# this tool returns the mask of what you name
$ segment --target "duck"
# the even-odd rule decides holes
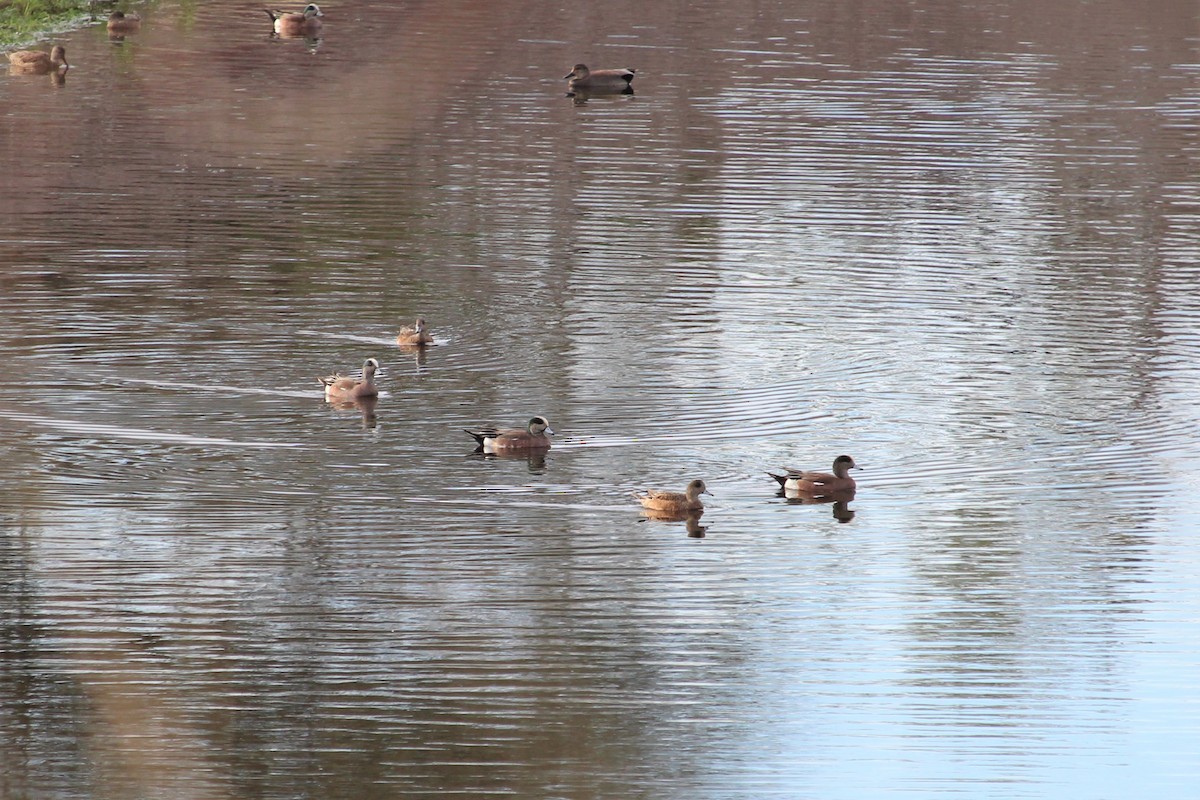
[[[16,51],[9,54],[10,65],[13,71],[36,74],[64,71],[69,68],[65,55],[65,48],[61,45],[55,45],[48,54],[41,51],[26,50]]]
[[[550,435],[555,434],[545,416],[534,416],[529,421],[525,429],[514,428],[510,429],[483,428],[475,430],[463,429],[475,439],[479,450],[486,453],[543,450],[551,448]]]
[[[433,338],[426,328],[426,319],[418,317],[415,321],[414,325],[402,327],[399,332],[397,338],[397,344],[404,346],[412,346],[421,347],[433,343]]]
[[[856,481],[847,473],[852,469],[859,469],[850,455],[840,455],[833,460],[832,473],[799,470],[792,468],[785,468],[785,474],[766,473],[776,480],[784,491],[817,496],[827,496],[837,494],[850,494],[856,491]]]
[[[374,380],[375,375],[381,366],[376,358],[368,358],[364,363],[362,371],[364,378],[360,381],[336,373],[319,379],[325,387],[325,396],[328,401],[335,401],[356,400],[362,398],[376,397],[378,393],[378,388]]]
[[[700,479],[695,479],[686,485],[685,493],[671,492],[653,489],[633,494],[647,511],[663,514],[687,514],[703,511],[704,506],[699,496],[703,494],[712,495],[707,489],[704,481]]]
[[[282,36],[298,36],[313,37],[319,33],[323,24],[320,18],[324,16],[315,3],[310,3],[300,12],[290,12],[268,9],[263,9],[273,21],[273,28],[275,33]]]
[[[632,69],[604,69],[592,71],[585,65],[581,63],[575,65],[571,72],[564,77],[568,82],[568,91],[572,92],[579,91],[598,93],[606,92],[615,93],[632,93],[632,82],[636,71]]]
[[[141,19],[137,14],[128,15],[121,11],[113,11],[108,18],[107,27],[108,32],[112,33],[121,34],[135,32],[140,29]]]

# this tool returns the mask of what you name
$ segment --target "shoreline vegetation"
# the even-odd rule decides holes
[[[7,51],[34,44],[43,38],[53,34],[78,28],[95,20],[97,11],[108,11],[102,4],[85,0],[0,0],[0,50]]]

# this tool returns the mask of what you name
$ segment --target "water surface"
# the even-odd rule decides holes
[[[329,4],[321,41],[271,39],[265,14],[224,1],[143,7],[143,31],[113,43],[100,25],[63,36],[73,67],[60,87],[44,76],[0,76],[0,313],[0,350],[10,376],[0,397],[1,795],[54,798],[503,796],[585,798],[1192,797],[1198,775],[1196,530],[1200,461],[1195,453],[1200,241],[1195,228],[1200,20],[1194,4],[870,3],[537,4]],[[852,503],[790,504],[764,473],[788,464],[822,470],[845,451],[863,467]],[[482,458],[462,427],[520,424],[544,413],[559,433],[545,457]],[[702,476],[715,496],[698,523],[645,520],[630,495],[647,487],[678,489]],[[316,377],[381,359],[385,394],[373,408],[329,407]],[[561,76],[577,61],[638,69],[634,95],[568,98]],[[439,341],[421,354],[394,345],[395,330],[422,314]]]

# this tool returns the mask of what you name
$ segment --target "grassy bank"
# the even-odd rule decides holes
[[[93,10],[100,10],[87,0],[0,0],[0,49],[9,50],[18,45],[27,44],[47,34],[76,27],[89,19]]]

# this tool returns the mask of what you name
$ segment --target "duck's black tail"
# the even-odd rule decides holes
[[[484,440],[492,432],[486,431],[474,431],[467,429],[462,429],[467,433],[474,438],[477,444],[481,447],[484,445]]]

